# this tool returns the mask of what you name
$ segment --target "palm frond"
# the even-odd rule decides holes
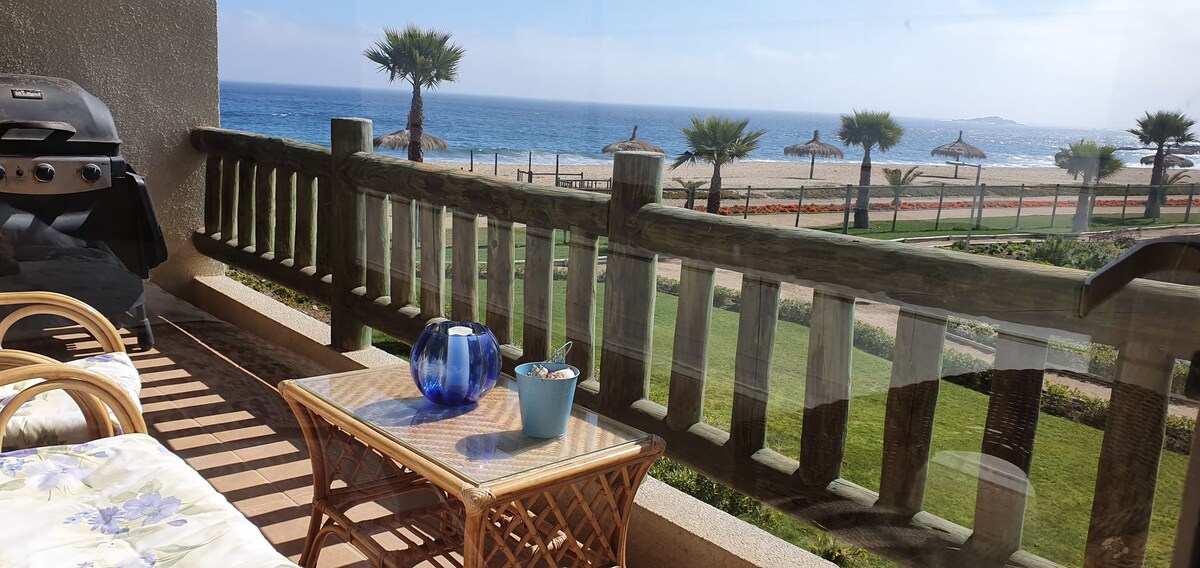
[[[853,115],[841,115],[841,127],[836,137],[846,146],[861,146],[866,150],[877,146],[882,151],[887,151],[899,143],[905,132],[902,126],[892,119],[889,112],[863,111],[854,110]]]
[[[700,161],[717,165],[747,158],[757,147],[760,139],[765,134],[765,130],[745,131],[749,123],[748,119],[736,120],[712,115],[704,118],[694,116],[690,118],[691,126],[680,128],[689,150],[679,155],[671,168],[675,168],[685,163]]]
[[[1195,135],[1190,130],[1195,125],[1195,121],[1182,112],[1172,111],[1157,111],[1152,114],[1147,110],[1144,116],[1136,121],[1137,127],[1126,131],[1137,137],[1142,144],[1161,147],[1172,144],[1182,144],[1196,141]]]
[[[1082,140],[1077,143],[1073,143],[1059,151],[1054,158],[1057,166],[1064,169],[1075,178],[1082,176],[1085,185],[1097,184],[1124,168],[1124,163],[1115,156],[1116,147],[1111,145],[1103,145],[1091,140]]]
[[[410,25],[399,31],[385,27],[383,39],[376,41],[374,47],[364,51],[364,55],[379,67],[379,71],[388,73],[391,81],[398,79],[407,81],[419,88],[431,89],[442,83],[456,81],[459,64],[466,52],[463,47],[450,43],[450,34],[431,29],[426,30]]]

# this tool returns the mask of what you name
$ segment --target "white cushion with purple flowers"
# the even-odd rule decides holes
[[[265,568],[297,566],[275,551],[260,531],[182,460],[146,434],[126,434],[77,445],[52,446],[0,453],[0,507],[14,516],[0,533],[0,567],[50,566],[79,568],[171,566],[176,567],[244,567]]]
[[[23,405],[14,415],[5,429],[4,449],[22,448],[60,444],[79,443],[89,439],[85,418],[72,398],[64,390],[53,390],[41,394]],[[69,365],[95,372],[111,380],[134,401],[140,411],[139,397],[141,388],[140,376],[132,361],[126,353],[107,353],[69,362]],[[13,395],[40,380],[33,379],[0,387],[0,408],[7,404]]]

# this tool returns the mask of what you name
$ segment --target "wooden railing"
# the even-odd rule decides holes
[[[1042,566],[1054,564],[1021,550],[1021,534],[1049,333],[1078,333],[1121,349],[1099,464],[1085,566],[1138,565],[1145,551],[1164,432],[1171,368],[1175,358],[1192,359],[1200,334],[1200,294],[1185,286],[1138,279],[1084,317],[1077,315],[1083,272],[806,230],[772,227],[661,205],[663,158],[658,154],[624,153],[616,155],[611,196],[531,185],[374,155],[369,150],[370,122],[334,118],[331,150],[253,134],[206,128],[193,130],[193,145],[208,156],[204,229],[193,240],[203,253],[293,289],[332,307],[334,345],[342,350],[365,347],[367,325],[412,344],[427,322],[442,318],[475,319],[481,301],[487,306],[485,322],[501,341],[506,370],[521,361],[542,359],[551,351],[554,228],[570,231],[566,294],[566,338],[575,343],[570,362],[587,372],[576,401],[667,440],[669,455],[780,510],[811,521],[827,531],[908,564],[924,566],[994,565]],[[922,511],[947,319],[950,314],[972,316],[1001,326],[980,459],[1004,475],[979,477],[974,527],[968,529]],[[900,305],[885,422],[880,492],[874,493],[841,476],[850,394],[850,363],[856,297]],[[782,283],[814,287],[800,454],[790,457],[766,446],[770,374]],[[716,267],[740,271],[743,275],[730,431],[701,422]],[[648,398],[658,254],[684,258],[667,406]],[[596,377],[597,241],[609,238],[600,369]],[[526,230],[523,319],[515,318],[515,239],[517,224]],[[480,215],[487,217],[486,298],[480,298],[477,239]],[[452,210],[450,284],[446,283],[445,209]],[[522,326],[522,346],[514,345],[514,329]],[[444,313],[446,291],[450,291],[450,314]]]

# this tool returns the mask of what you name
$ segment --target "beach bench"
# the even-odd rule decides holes
[[[23,449],[0,453],[0,506],[21,521],[8,523],[0,533],[0,565],[19,567],[48,566],[106,566],[245,567],[264,568],[297,566],[278,553],[259,531],[193,469],[146,433],[145,424],[133,400],[107,378],[76,366],[42,363],[0,371],[0,382],[41,379],[15,396],[19,398],[60,389],[69,390],[82,404],[90,426],[108,436],[78,444]],[[10,411],[0,411],[0,427],[13,415]],[[112,435],[117,428],[125,434]]]

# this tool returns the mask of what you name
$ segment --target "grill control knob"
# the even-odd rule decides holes
[[[4,179],[6,176],[6,172],[3,166],[0,166],[0,179]]]
[[[93,183],[99,180],[102,176],[102,170],[97,164],[87,164],[82,167],[80,174],[82,178],[89,183]]]
[[[54,178],[55,172],[54,167],[46,163],[36,164],[33,173],[35,178],[40,182],[49,182]]]

